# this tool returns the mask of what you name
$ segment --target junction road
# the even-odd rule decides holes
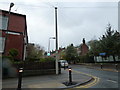
[[[71,66],[74,72],[75,71],[76,72],[85,74],[90,75],[96,78],[98,78],[92,82],[87,84],[87,85],[75,87],[78,88],[107,88],[105,90],[108,88],[115,88],[113,89],[118,88],[118,72],[114,71],[106,71],[94,68],[90,68],[83,65],[71,65]]]

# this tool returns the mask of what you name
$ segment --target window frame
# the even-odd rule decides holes
[[[0,30],[7,30],[8,22],[8,16],[2,15],[0,15]]]
[[[5,44],[5,37],[0,37],[0,53],[3,53],[4,52]]]

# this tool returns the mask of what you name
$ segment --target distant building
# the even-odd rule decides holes
[[[80,55],[86,55],[88,53],[89,49],[85,42],[85,38],[83,38],[83,42],[80,46],[80,51],[79,49]]]
[[[64,58],[65,54],[65,48],[60,48],[59,46],[58,54],[58,58],[59,60]],[[47,57],[54,57],[55,59],[56,55],[56,50],[54,51],[52,51],[50,55],[50,56]]]
[[[13,48],[17,50],[18,50],[18,54],[17,59],[22,60],[24,60],[26,55],[25,56],[26,50],[26,44],[28,43],[27,28],[26,19],[26,15],[24,15],[16,13],[11,12],[9,15],[8,11],[1,10],[0,15],[0,34],[1,32],[0,37],[0,46],[3,46],[0,49],[0,53],[3,55],[8,56],[9,54],[9,50]]]
[[[89,50],[89,47],[86,45],[85,40],[83,37],[83,43],[79,46],[75,47],[75,48],[77,52],[78,56],[82,56],[87,54]],[[65,53],[66,49],[67,48],[59,48],[58,53],[58,58],[60,59],[64,59],[65,55],[66,51]],[[51,52],[51,55],[48,57],[56,57],[56,52],[55,50],[52,54]],[[73,45],[72,43],[71,45]]]
[[[65,55],[65,49],[66,51],[65,47],[63,48],[59,48],[58,55],[59,60],[62,59],[64,59]]]

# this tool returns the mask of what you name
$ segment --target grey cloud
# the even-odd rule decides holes
[[[59,42],[59,46],[66,46],[72,43],[74,43],[74,45],[78,45],[81,43],[82,39],[82,38],[86,38],[86,42],[87,41],[91,40],[95,35],[97,38],[104,34],[107,23],[110,22],[113,27],[113,28],[117,29],[118,25],[118,18],[117,7],[117,3],[96,3],[98,2],[91,3],[69,2],[55,3],[49,2],[51,3],[42,3],[35,1],[35,3],[34,3],[27,1],[26,2],[22,1],[21,2],[15,1],[16,3],[16,8],[18,7],[17,13],[21,13],[26,15],[27,17],[27,23],[29,39],[30,42],[39,43],[40,45],[45,47],[45,50],[47,50],[48,45],[48,41],[49,37],[54,36],[55,36],[55,11],[52,5],[57,6],[58,6],[58,28]],[[51,41],[51,50],[54,49],[55,49],[55,40]],[[1,6],[0,7],[0,8],[3,7],[7,10],[9,8],[6,8],[6,4]]]

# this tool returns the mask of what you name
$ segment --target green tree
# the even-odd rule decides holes
[[[14,59],[16,59],[16,57],[18,54],[18,50],[14,48],[13,48],[9,50],[9,55]]]
[[[112,29],[111,25],[109,23],[108,25],[105,33],[101,38],[100,36],[99,40],[93,40],[89,41],[89,43],[90,49],[89,54],[95,56],[99,55],[99,53],[101,53],[105,52],[106,54],[106,56],[108,56],[112,55],[114,60],[114,62],[116,62],[115,58],[116,54],[118,56],[120,56],[119,52],[120,54],[120,33],[117,31]]]
[[[97,40],[92,40],[88,42],[89,47],[90,45],[89,54],[91,56],[98,56],[101,51],[100,42]]]
[[[116,31],[113,36],[113,37],[115,41],[114,40],[114,44],[113,51],[114,49],[113,53],[118,56],[120,56],[120,33]]]
[[[44,52],[43,48],[39,45],[37,44],[33,44],[29,43],[27,46],[27,58],[30,59],[38,59],[43,57]]]
[[[119,48],[120,44],[120,36],[119,32],[118,32],[114,30],[113,31],[110,24],[108,24],[108,27],[107,27],[105,35],[103,35],[103,36],[100,40],[100,45],[102,48],[102,52],[106,52],[107,56],[108,56],[112,55],[113,57],[114,62],[116,62],[115,58],[116,54],[117,56],[120,50],[120,46]]]
[[[66,59],[67,60],[69,61],[67,62],[74,62],[74,64],[77,56],[77,51],[73,45],[74,44],[72,44],[68,46],[66,50],[66,55],[65,53],[66,57],[65,55]]]

